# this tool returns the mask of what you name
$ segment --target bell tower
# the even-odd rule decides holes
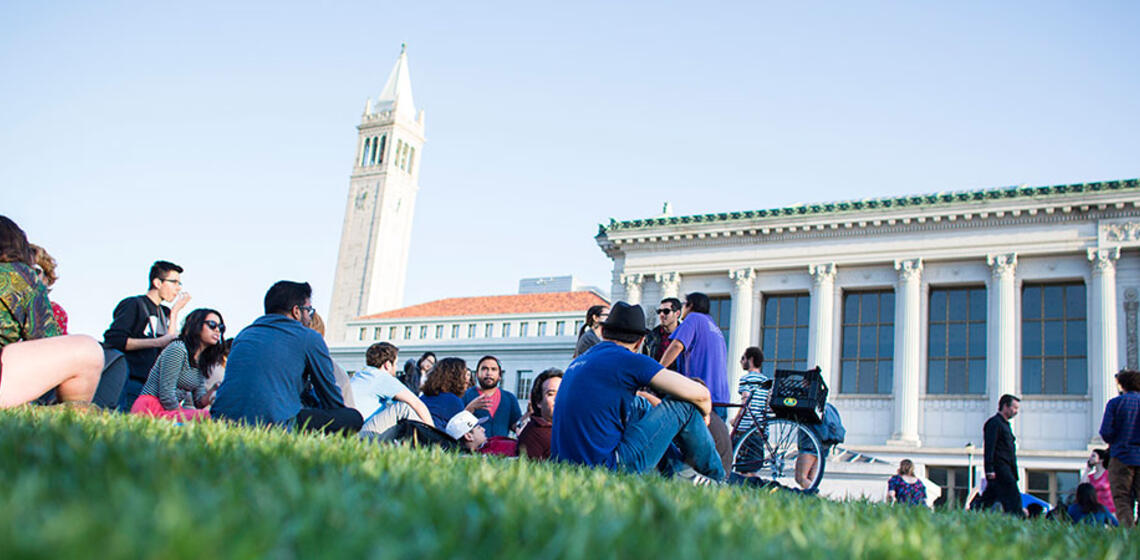
[[[413,101],[406,50],[404,46],[378,98],[367,100],[358,130],[358,141],[349,188],[329,314],[327,324],[329,339],[333,344],[347,342],[346,322],[354,318],[399,307],[403,300],[413,215],[418,188],[418,174],[424,141],[424,111],[416,111]]]

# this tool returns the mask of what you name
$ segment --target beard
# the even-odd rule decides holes
[[[478,382],[480,389],[485,390],[489,390],[495,388],[499,384],[499,380],[495,380],[492,382],[485,381],[483,378],[479,378]]]

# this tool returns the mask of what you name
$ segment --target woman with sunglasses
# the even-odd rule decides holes
[[[151,370],[140,395],[132,407],[131,413],[183,420],[196,420],[209,418],[209,412],[206,408],[213,402],[214,389],[207,389],[205,373],[224,360],[224,344],[222,344],[225,326],[220,313],[212,309],[195,309],[187,318],[178,338],[163,349]]]

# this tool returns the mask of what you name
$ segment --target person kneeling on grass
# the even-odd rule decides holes
[[[400,420],[411,419],[432,425],[431,413],[422,401],[396,378],[398,347],[386,342],[380,342],[370,346],[366,352],[366,366],[352,376],[350,382],[355,401],[355,409],[365,418],[361,433],[382,433],[394,427]]]
[[[159,355],[138,397],[132,406],[131,413],[183,420],[196,420],[210,418],[207,408],[213,401],[215,391],[207,389],[205,372],[224,361],[224,347],[222,343],[225,326],[220,313],[212,309],[197,309],[189,314],[178,338],[165,347]],[[193,407],[184,407],[188,402]]]
[[[686,463],[702,475],[717,482],[725,479],[725,472],[707,425],[711,404],[710,391],[700,384],[662,366],[652,358],[640,354],[639,349],[647,332],[644,312],[640,306],[617,302],[602,326],[602,342],[572,362],[566,371],[557,395],[552,430],[552,459],[584,465],[597,465],[638,474],[659,466],[666,475],[680,472]],[[647,385],[666,397],[655,406],[636,392]],[[699,477],[695,481],[708,481]]]
[[[511,438],[500,436],[487,438],[483,424],[488,421],[490,417],[477,418],[470,411],[464,410],[452,417],[447,424],[446,431],[449,436],[458,441],[462,449],[472,453],[513,457],[518,455],[518,442]]]
[[[59,402],[80,404],[90,403],[100,379],[103,363],[103,350],[94,339],[81,335],[63,336],[52,310],[46,287],[38,278],[33,268],[32,254],[25,233],[9,218],[0,215],[0,409],[28,403],[55,387]]]
[[[336,383],[328,347],[320,334],[308,327],[313,313],[311,286],[307,283],[280,281],[273,285],[266,294],[264,304],[265,314],[240,332],[234,342],[228,359],[225,377],[211,411],[214,416],[246,423],[318,430],[328,433],[358,432],[363,424],[361,413],[345,406],[341,392]],[[316,406],[302,407],[302,392],[312,395]]]

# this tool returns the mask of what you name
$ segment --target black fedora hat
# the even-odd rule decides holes
[[[646,326],[644,311],[640,305],[631,305],[623,301],[619,301],[612,306],[608,318],[601,324],[604,330],[637,335],[641,336],[651,332]]]

